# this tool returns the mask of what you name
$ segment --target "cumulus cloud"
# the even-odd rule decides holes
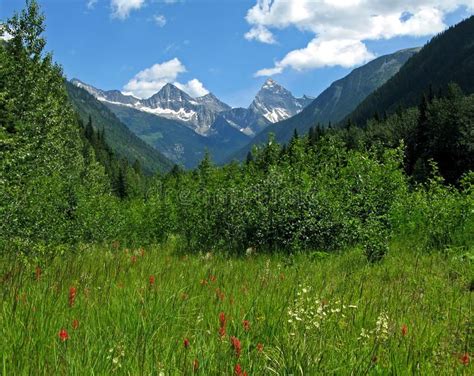
[[[141,8],[145,4],[145,0],[111,0],[112,13],[113,17],[121,19],[126,19],[133,10],[137,10]]]
[[[178,82],[174,82],[175,87],[176,86],[193,97],[200,97],[205,95],[209,93],[209,92],[204,86],[198,79],[193,79],[184,84],[182,84]]]
[[[389,1],[369,0],[257,0],[256,4],[247,12],[246,19],[251,26],[250,31],[244,35],[246,39],[259,41],[265,43],[274,43],[275,39],[271,30],[294,27],[300,30],[313,33],[314,37],[305,48],[292,51],[275,63],[274,67],[263,69],[257,72],[256,75],[271,75],[280,73],[287,68],[299,70],[339,65],[345,67],[350,67],[361,64],[374,57],[363,42],[370,40],[388,39],[403,36],[427,36],[435,34],[445,29],[444,17],[461,6],[474,10],[474,0],[393,0]]]
[[[88,0],[86,5],[88,9],[94,9],[95,6],[98,1],[99,0]]]
[[[285,68],[290,67],[299,71],[334,65],[338,65],[344,67],[349,68],[362,62],[370,61],[375,57],[360,40],[335,40],[325,41],[315,38],[305,48],[292,51],[285,56],[282,60],[277,62],[274,68],[269,68],[260,70],[254,75],[259,76],[270,76],[281,73]]]
[[[273,44],[276,42],[273,35],[266,27],[259,25],[255,27],[254,27],[248,32],[244,35],[247,40],[256,40],[260,42],[269,44]]]
[[[155,15],[154,14],[153,19],[155,23],[158,27],[164,27],[166,25],[167,21],[166,17],[163,15]]]
[[[160,64],[156,64],[151,67],[144,70],[135,75],[124,87],[124,92],[130,93],[139,98],[147,98],[153,95],[168,83],[172,83],[176,86],[190,95],[196,97],[204,95],[208,93],[203,84],[198,79],[193,79],[184,84],[178,82],[177,79],[179,75],[186,72],[186,68],[177,57],[173,59]]]

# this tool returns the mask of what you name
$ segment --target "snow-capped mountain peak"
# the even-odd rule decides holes
[[[267,79],[256,96],[249,109],[263,116],[270,122],[275,123],[286,119],[295,115],[301,111],[310,103],[309,98],[305,96],[302,98],[295,98],[292,93],[272,79]]]

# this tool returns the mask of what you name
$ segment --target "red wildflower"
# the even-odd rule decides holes
[[[224,327],[220,327],[219,329],[219,333],[220,337],[224,337],[226,334],[226,328]]]
[[[245,331],[248,332],[250,329],[250,324],[248,320],[243,320],[243,326]]]
[[[72,323],[72,326],[75,331],[79,326],[79,321],[76,319],[74,319]]]
[[[151,288],[155,283],[155,276],[153,275],[152,274],[149,278],[149,284]]]
[[[234,369],[235,375],[237,376],[241,376],[243,375],[242,366],[241,368],[240,364],[236,364],[235,368]]]
[[[242,366],[241,368],[240,364],[236,364],[235,369],[234,367],[235,376],[248,376],[247,372],[242,370]]]
[[[224,327],[226,324],[226,319],[225,314],[224,312],[220,312],[219,317],[220,327]]]
[[[230,340],[231,341],[231,345],[235,352],[236,357],[239,358],[241,353],[241,343],[239,339],[233,336],[232,336]]]
[[[215,275],[210,275],[209,277],[210,281],[214,283],[214,281],[215,283],[217,279]]]
[[[196,359],[194,359],[193,364],[193,372],[197,372],[199,368],[199,361]]]
[[[190,344],[190,342],[188,338],[185,338],[183,342],[184,348],[187,349],[189,348]]]
[[[36,266],[35,273],[36,280],[39,281],[41,276],[41,272],[42,272],[40,267],[38,266]]]
[[[219,332],[220,337],[224,337],[226,334],[226,319],[224,311],[219,314],[219,321],[220,325]]]
[[[131,258],[131,262],[132,264],[136,263],[137,259],[138,258],[134,255],[132,255]]]
[[[65,329],[61,329],[58,335],[61,341],[64,342],[69,339],[69,336],[66,330]]]
[[[263,352],[264,346],[262,343],[258,343],[257,345],[257,349],[260,353]]]
[[[468,353],[467,352],[465,353],[460,357],[460,361],[463,365],[468,366],[470,362],[470,357]]]
[[[69,292],[69,305],[71,308],[74,304],[77,292],[77,291],[75,287],[70,287]]]
[[[406,324],[403,324],[401,330],[401,332],[402,336],[406,336],[408,332],[408,328]]]

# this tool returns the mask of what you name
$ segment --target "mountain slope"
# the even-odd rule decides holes
[[[270,133],[274,134],[277,142],[284,143],[290,141],[295,129],[301,134],[306,134],[311,127],[319,123],[324,126],[331,122],[338,122],[354,110],[360,102],[400,70],[410,57],[420,50],[416,48],[404,50],[378,58],[361,67],[354,70],[347,76],[335,82],[315,99],[312,103],[296,115],[286,120],[270,125],[255,137],[251,143],[233,156],[238,159],[242,160],[255,144],[260,144],[266,142]]]
[[[257,134],[271,123],[268,119],[257,113],[247,108],[235,108],[221,113],[220,113],[215,122],[212,126],[212,129],[216,127],[216,123],[220,123],[226,122],[228,126],[237,129],[241,132],[249,137],[249,138]]]
[[[131,163],[139,161],[144,172],[148,174],[152,174],[156,172],[164,172],[170,169],[172,164],[166,157],[152,147],[148,145],[129,130],[127,126],[120,121],[112,112],[93,96],[81,88],[68,82],[65,82],[71,103],[83,121],[87,122],[90,115],[94,126],[98,130],[104,130],[107,143],[118,156],[126,159]]]
[[[161,117],[126,106],[104,102],[105,105],[136,135],[162,153],[174,163],[182,165],[187,168],[195,168],[204,157],[206,150],[209,151],[212,157],[217,163],[221,163],[231,152],[245,145],[248,141],[248,137],[231,127],[223,127],[217,124],[212,134],[207,137],[198,134],[182,122]]]
[[[418,104],[423,94],[427,92],[431,86],[434,93],[445,88],[449,83],[454,82],[458,84],[466,94],[474,93],[474,15],[432,39],[419,53],[409,60],[395,76],[363,101],[349,117],[358,124],[362,125],[376,113],[392,113],[399,107],[406,108]]]

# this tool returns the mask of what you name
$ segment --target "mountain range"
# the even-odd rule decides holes
[[[215,161],[221,163],[234,152],[249,143],[254,136],[274,122],[289,118],[300,112],[313,100],[309,97],[295,98],[289,91],[271,79],[266,81],[248,108],[231,108],[211,93],[195,99],[172,84],[167,84],[158,92],[148,99],[140,99],[117,90],[103,91],[75,78],[70,82],[77,87],[87,91],[112,111],[134,133],[146,142],[154,147],[175,163],[191,168],[196,166],[204,156],[205,150],[209,151]]]
[[[116,115],[131,131],[174,163],[190,168],[196,167],[208,150],[215,162],[221,164],[233,159],[242,160],[254,146],[266,142],[270,133],[274,133],[276,141],[284,143],[289,141],[295,129],[301,134],[307,133],[310,127],[319,124],[326,126],[330,123],[337,123],[350,114],[364,99],[394,76],[407,61],[421,49],[414,48],[400,51],[376,59],[354,70],[347,76],[335,82],[316,98],[305,96],[298,98],[271,78],[267,79],[248,108],[232,108],[211,93],[201,97],[194,98],[172,84],[167,84],[158,92],[149,98],[142,99],[114,90],[107,91],[96,88],[77,79],[71,80],[72,84],[87,91]]]

